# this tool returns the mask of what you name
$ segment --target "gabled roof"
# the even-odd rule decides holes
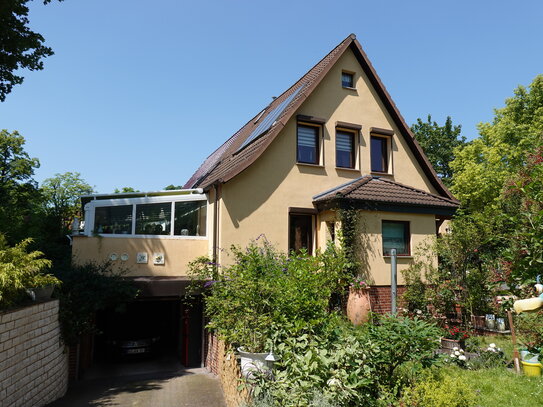
[[[409,208],[417,207],[428,209],[430,213],[436,213],[430,208],[440,209],[439,213],[453,213],[457,209],[459,205],[457,201],[437,195],[380,177],[367,175],[326,191],[313,197],[313,203],[318,207],[333,207],[344,202],[354,203],[367,209],[379,209],[383,210],[383,204]]]
[[[228,181],[250,166],[265,150],[300,106],[305,101],[347,49],[351,49],[371,83],[400,132],[400,136],[405,139],[420,166],[432,184],[440,194],[452,199],[455,199],[438,177],[404,120],[368,59],[355,35],[352,34],[346,38],[293,85],[277,98],[261,112],[247,123],[214,152],[210,155],[186,183],[184,188],[206,188],[217,182],[223,183]],[[263,121],[267,123],[262,127]]]

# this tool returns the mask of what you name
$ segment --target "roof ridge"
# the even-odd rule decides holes
[[[370,175],[363,175],[363,176],[353,182],[342,194],[344,196],[358,188],[366,184],[372,180],[375,179],[374,176]]]

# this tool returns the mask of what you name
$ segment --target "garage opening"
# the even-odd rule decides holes
[[[84,376],[122,373],[123,369],[140,373],[176,370],[183,367],[200,367],[202,358],[202,302],[199,298],[189,303],[177,297],[149,297],[139,299],[126,305],[123,309],[108,309],[96,314],[96,324],[98,331],[85,351],[82,346],[82,359],[85,360],[84,352],[91,352],[87,357],[93,366]]]

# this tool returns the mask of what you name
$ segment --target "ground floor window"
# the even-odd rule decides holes
[[[309,254],[312,254],[313,244],[313,230],[314,216],[306,214],[295,214],[291,213],[289,220],[289,252],[299,252],[303,249],[306,249]]]
[[[397,255],[410,255],[410,233],[409,222],[403,221],[396,221],[382,220],[383,255],[387,256],[391,254],[391,249],[397,249]]]

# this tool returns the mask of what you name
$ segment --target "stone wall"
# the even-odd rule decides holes
[[[0,407],[33,406],[42,406],[55,400],[66,393],[68,382],[68,357],[60,337],[60,327],[58,319],[59,305],[58,300],[50,300],[20,309],[0,313]]]
[[[227,407],[237,407],[241,406],[247,401],[249,397],[247,389],[238,390],[239,385],[242,383],[239,360],[232,352],[227,352],[227,348],[224,341],[218,340],[213,334],[208,334],[206,350],[206,368],[213,373],[219,376],[220,381]]]

